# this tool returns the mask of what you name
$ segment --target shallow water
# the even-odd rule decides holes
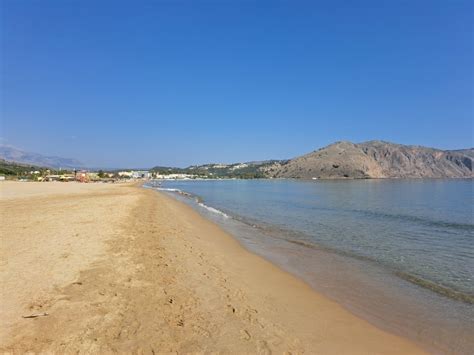
[[[474,347],[474,259],[473,180],[367,180],[345,181],[241,180],[221,181],[165,181],[160,188],[189,192],[188,196],[168,190],[172,195],[190,204],[207,217],[215,221],[241,241],[247,248],[261,255],[302,278],[316,289],[380,327],[413,339],[432,351],[443,353],[469,353]]]

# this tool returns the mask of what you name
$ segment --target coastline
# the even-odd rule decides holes
[[[17,194],[4,199],[3,190],[9,185],[2,185],[1,204],[2,221],[15,221],[2,224],[2,235],[7,236],[2,263],[2,286],[2,303],[13,295],[19,295],[4,309],[6,320],[3,325],[0,348],[7,351],[106,352],[142,351],[147,352],[182,352],[205,351],[261,353],[276,352],[364,353],[405,354],[424,353],[416,345],[405,339],[388,333],[353,315],[341,306],[316,292],[307,284],[262,258],[248,251],[236,240],[212,222],[205,219],[189,206],[159,192],[130,185],[83,185],[71,183],[60,194],[47,183],[16,183]],[[41,190],[48,187],[49,191],[31,195],[27,199],[22,187],[31,184]],[[28,313],[44,312],[49,316],[26,319],[20,317]],[[30,300],[39,289],[43,295],[34,302]],[[24,274],[22,281],[14,279]],[[58,279],[58,270],[64,270]],[[38,277],[39,273],[48,277]]]
[[[310,196],[317,185],[301,183],[258,183],[243,181],[232,183],[212,183],[207,184],[178,182],[161,185],[147,184],[190,206],[201,215],[217,224],[236,239],[248,250],[262,257],[307,283],[317,292],[341,305],[355,315],[388,332],[411,340],[431,352],[442,354],[470,354],[473,345],[472,328],[472,308],[469,302],[440,292],[399,274],[402,269],[409,275],[417,274],[403,264],[390,264],[367,255],[351,252],[349,235],[357,235],[357,229],[335,236],[332,227],[338,219],[341,226],[346,226],[345,218],[350,223],[354,211],[358,216],[362,209],[349,203],[331,210],[338,213],[326,213],[326,209],[320,208],[319,218],[310,224],[315,234],[315,239],[304,223],[313,213],[313,204],[301,209],[307,202],[292,198],[306,192]],[[419,217],[414,220],[444,227],[448,219],[429,219],[429,215],[424,220]],[[324,200],[332,187],[325,184],[324,192],[318,189],[317,200]],[[376,217],[396,217],[396,221],[405,219],[403,214],[376,213]],[[394,249],[394,255],[410,256],[403,251],[403,239]],[[361,186],[346,182],[342,194],[349,188]],[[370,226],[374,221],[370,219],[360,220],[360,224]],[[339,238],[345,238],[348,244],[338,245]],[[397,231],[399,226],[391,224],[391,229]],[[333,236],[335,244],[326,237]],[[362,186],[375,186],[367,182]],[[428,261],[418,265],[430,265]],[[359,200],[353,196],[352,202]],[[284,195],[291,191],[291,196]],[[406,259],[400,258],[404,264]]]

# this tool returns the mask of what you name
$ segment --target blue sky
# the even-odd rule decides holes
[[[180,166],[209,162],[229,162],[294,157],[339,140],[362,141],[376,139],[446,148],[473,147],[473,2],[457,0],[325,1],[142,1],[2,0],[1,5],[1,119],[0,134],[2,141],[31,151],[76,158],[89,165],[114,167],[167,165]]]

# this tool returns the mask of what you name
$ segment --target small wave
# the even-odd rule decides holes
[[[429,290],[446,297],[469,304],[474,304],[474,294],[462,292],[416,276],[407,272],[399,271],[394,271],[394,274],[398,277],[415,285]],[[288,239],[284,239],[288,242],[308,248],[322,250],[344,256],[369,262],[373,262],[377,263],[377,261],[371,258],[346,252],[340,250],[324,247],[326,246],[317,245],[303,241]]]
[[[187,192],[183,191],[179,189],[173,188],[156,188],[156,190],[170,192],[174,192],[187,197],[192,197],[193,195]]]
[[[201,202],[198,202],[198,205],[206,209],[211,212],[218,214],[226,218],[229,218],[229,216],[223,212],[219,210],[212,207],[208,206]]]
[[[355,212],[377,217],[386,218],[403,221],[408,221],[423,224],[429,226],[445,228],[461,230],[474,230],[474,224],[453,222],[438,220],[434,220],[429,218],[411,215],[399,214],[386,213],[375,211],[352,210]]]
[[[340,249],[332,248],[326,245],[318,244],[314,244],[309,242],[298,240],[291,239],[287,238],[284,238],[287,242],[304,247],[322,251],[339,255],[367,262],[378,263],[377,260],[367,256],[351,253]]]
[[[160,187],[156,188],[157,190],[162,191],[176,192],[180,193],[178,192],[182,192],[181,190],[173,188],[158,188]]]
[[[438,284],[404,272],[399,271],[395,273],[399,277],[416,285],[423,287],[446,297],[447,297],[470,304],[474,304],[474,296],[473,294],[461,292]]]
[[[207,205],[203,203],[203,199],[199,196],[194,195],[176,188],[171,188],[157,187],[156,190],[170,192],[178,193],[179,194],[190,198],[194,198],[195,202],[200,206],[213,213],[218,214],[226,218],[230,217],[225,213],[215,208],[208,206]]]
[[[312,210],[327,212],[327,211],[332,212],[339,213],[343,212],[353,214],[357,214],[366,217],[372,217],[380,219],[385,219],[396,220],[404,222],[409,221],[407,222],[419,223],[428,226],[459,230],[474,231],[474,224],[470,223],[466,223],[433,219],[428,217],[412,215],[383,212],[375,210],[368,210],[344,208],[324,207],[314,206],[308,207],[304,204],[300,203],[294,203],[293,207],[304,209],[308,208]]]

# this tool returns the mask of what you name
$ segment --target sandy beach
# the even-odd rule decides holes
[[[8,352],[102,353],[109,352],[160,353],[179,352],[262,353],[373,354],[418,354],[424,351],[409,341],[381,330],[317,293],[303,282],[243,248],[239,243],[212,222],[206,220],[191,208],[163,194],[134,185],[0,182],[1,283],[1,309],[0,350]]]

